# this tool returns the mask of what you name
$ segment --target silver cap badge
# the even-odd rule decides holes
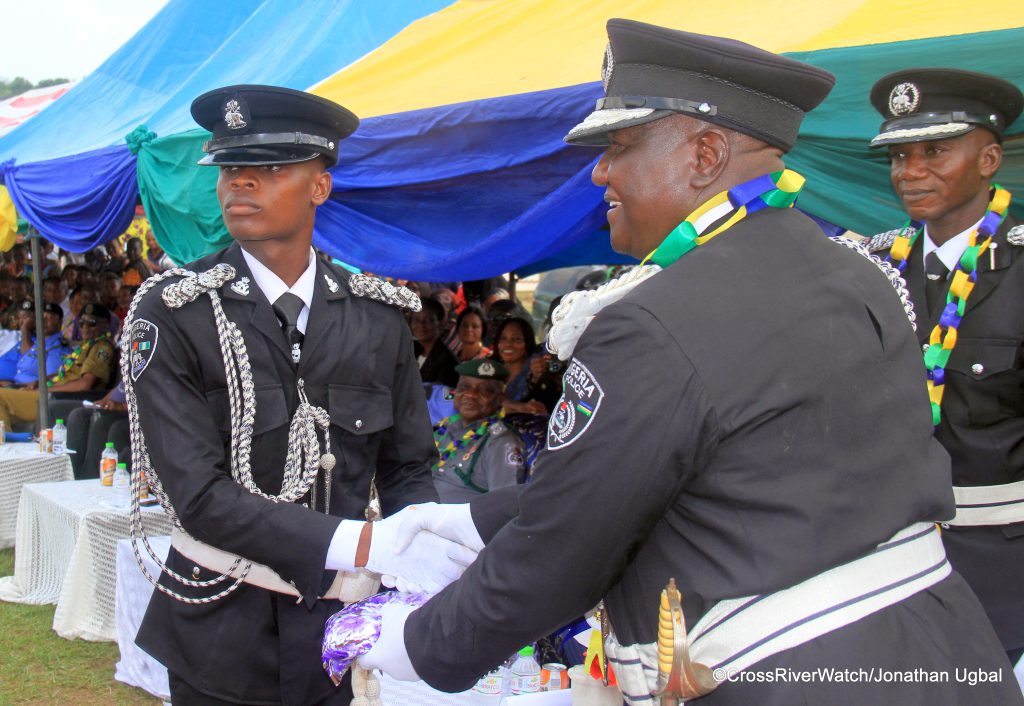
[[[229,100],[225,106],[225,111],[224,120],[229,129],[240,129],[246,127],[247,124],[244,119],[239,102],[236,100]]]
[[[913,113],[917,108],[920,102],[920,90],[916,84],[908,82],[904,82],[896,85],[891,92],[888,105],[891,114],[895,116],[901,116]]]

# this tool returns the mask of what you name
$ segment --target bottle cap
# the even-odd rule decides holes
[[[114,446],[114,442],[109,442],[108,440],[105,445],[106,448],[113,448]]]
[[[63,425],[64,421],[64,420],[59,418],[56,420],[56,424],[61,425]]]
[[[534,652],[534,646],[530,645],[523,648],[519,651],[519,656],[533,656]]]
[[[126,463],[117,463],[117,468],[126,470]]]

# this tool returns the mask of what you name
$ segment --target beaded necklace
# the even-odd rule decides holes
[[[990,247],[992,240],[1007,212],[1012,194],[997,184],[993,184],[993,193],[986,213],[976,229],[970,234],[967,247],[954,268],[946,300],[946,304],[937,324],[933,329],[923,356],[927,372],[927,384],[932,414],[933,425],[938,426],[941,421],[941,404],[944,392],[945,368],[957,341],[957,329],[964,315],[967,300],[977,280],[977,265],[979,258]],[[896,265],[901,274],[906,270],[908,257],[924,226],[920,221],[908,220],[894,240],[887,259]],[[979,243],[979,237],[984,239]]]
[[[79,360],[83,359],[97,342],[105,340],[109,341],[113,338],[109,332],[97,337],[83,342],[78,346],[67,356],[63,358],[62,364],[57,374],[52,380],[46,383],[50,386],[64,382],[67,374],[75,365]]]
[[[434,465],[432,470],[442,474],[447,463],[458,451],[468,446],[468,450],[463,454],[461,459],[464,463],[472,459],[486,438],[488,431],[494,422],[504,418],[504,408],[496,414],[486,418],[477,426],[466,430],[462,437],[449,441],[442,449],[440,445],[449,427],[463,418],[457,413],[440,421],[434,432],[434,441],[440,455],[439,460]],[[457,466],[454,470],[457,476],[467,485],[481,492],[485,492],[471,483],[472,465],[467,472]]]
[[[787,169],[782,171],[763,175],[733,187],[716,195],[699,207],[672,231],[652,253],[647,256],[641,264],[646,265],[648,261],[665,269],[691,250],[730,228],[749,215],[768,207],[779,208],[792,207],[806,180],[796,172]],[[702,233],[713,223],[728,216],[728,219],[709,233]]]

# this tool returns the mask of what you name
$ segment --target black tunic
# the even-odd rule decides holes
[[[1024,480],[1024,300],[1024,248],[1007,242],[1007,233],[1021,223],[1008,215],[994,237],[995,251],[979,257],[977,282],[967,301],[965,313],[958,329],[957,343],[947,365],[941,421],[934,434],[951,455],[954,486],[982,486],[1003,484]],[[946,528],[943,535],[949,560],[977,594],[1007,651],[1024,648],[1024,522],[999,526]],[[926,308],[922,233],[908,258],[905,276],[918,317],[918,343],[925,345],[946,301],[944,295],[930,313]],[[876,253],[885,258],[887,250]]]
[[[622,644],[654,642],[660,591],[672,576],[679,586],[689,626],[720,600],[777,591],[863,555],[899,530],[915,522],[949,519],[954,513],[947,454],[933,439],[919,348],[893,289],[873,263],[824,237],[813,222],[795,210],[766,210],[753,215],[683,258],[598,314],[576,347],[574,363],[587,369],[573,387],[571,366],[565,381],[573,428],[555,408],[546,449],[536,461],[535,480],[518,499],[518,515],[502,491],[475,500],[474,517],[502,510],[515,518],[502,527],[465,576],[408,618],[405,638],[415,670],[432,686],[460,690],[514,651],[604,600],[614,629]],[[1001,685],[968,692],[975,703],[1013,703],[1010,668],[975,599],[955,573],[931,588],[855,624],[764,660],[753,668],[812,668],[820,664],[945,669],[961,663],[1007,669]],[[701,704],[868,703],[882,692],[875,683],[827,690],[819,684],[725,684]],[[944,690],[901,692],[897,703],[956,703],[957,685]]]
[[[437,500],[429,468],[436,453],[408,328],[400,312],[389,305],[349,294],[347,272],[318,260],[315,290],[298,370],[294,369],[280,324],[249,271],[237,244],[186,267],[199,273],[222,261],[236,267],[236,283],[248,276],[248,289],[227,283],[219,291],[227,318],[237,324],[243,334],[254,374],[256,407],[251,460],[253,477],[264,493],[280,492],[290,420],[298,404],[296,381],[301,376],[309,402],[330,411],[332,450],[338,462],[333,472],[330,516],[295,503],[274,503],[255,496],[231,480],[228,459],[230,423],[225,374],[210,302],[207,294],[177,310],[168,309],[159,298],[164,282],[145,296],[135,315],[159,328],[149,363],[135,382],[141,421],[153,464],[186,530],[198,540],[269,566],[296,585],[305,601],[246,585],[223,600],[204,606],[186,605],[155,591],[136,642],[199,691],[227,700],[250,704],[307,704],[326,697],[334,688],[321,667],[320,650],[325,620],[342,606],[339,602],[315,600],[334,577],[323,569],[327,550],[340,518],[362,518],[374,472],[386,515],[410,503]],[[191,576],[193,564],[172,550],[168,562],[177,572]],[[209,591],[187,589],[165,576],[161,581],[187,595],[209,595]],[[204,568],[201,580],[215,576]],[[332,293],[327,277],[338,286]]]

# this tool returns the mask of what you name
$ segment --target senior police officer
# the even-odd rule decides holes
[[[904,227],[874,237],[870,247],[902,269],[917,312],[919,342],[925,349],[936,437],[950,453],[957,514],[942,534],[949,560],[976,592],[1012,661],[1018,660],[1024,650],[1024,360],[1024,225],[1007,212],[1011,194],[993,184],[1002,159],[1002,135],[1021,113],[1024,99],[1018,87],[997,77],[954,69],[906,69],[885,76],[874,85],[870,100],[886,120],[871,146],[889,150],[893,188],[911,219]]]
[[[612,19],[604,68],[606,99],[566,137],[572,143],[607,146],[592,174],[605,193],[613,246],[655,264],[600,289],[571,295],[558,311],[549,341],[561,356],[573,355],[532,482],[521,495],[499,490],[461,506],[437,506],[416,514],[412,527],[429,526],[468,543],[491,540],[462,578],[419,609],[389,608],[380,639],[361,661],[448,690],[463,689],[518,648],[605,600],[608,653],[625,696],[632,704],[649,703],[657,684],[658,596],[671,576],[681,591],[692,659],[713,669],[687,684],[686,698],[709,704],[1022,704],[1004,655],[975,597],[946,561],[934,522],[954,515],[946,455],[931,433],[916,341],[899,297],[867,253],[827,239],[810,219],[790,206],[803,181],[784,169],[781,156],[793,146],[802,117],[827,95],[835,78],[823,70],[732,41]],[[766,679],[781,670],[846,669],[855,683]],[[873,681],[868,671],[945,674],[948,683]],[[991,670],[1002,681],[973,687],[954,682],[954,667]],[[536,548],[547,545],[575,560],[554,562]],[[493,512],[509,509],[509,498],[520,502],[502,527]]]
[[[443,503],[465,502],[481,493],[516,484],[520,480],[524,470],[522,443],[517,434],[502,421],[502,408],[504,384],[509,375],[508,369],[499,361],[488,359],[476,359],[460,363],[454,370],[460,375],[454,391],[455,414],[440,421],[435,429],[435,440],[440,456],[433,468],[434,484]]]
[[[359,566],[435,589],[461,570],[427,534],[419,563],[395,563],[387,546],[394,513],[409,503],[437,499],[429,473],[435,452],[409,334],[399,307],[416,304],[413,295],[374,278],[350,274],[314,256],[311,241],[316,208],[328,198],[340,141],[355,130],[359,120],[342,106],[309,94],[270,86],[234,86],[208,92],[193,101],[192,115],[213,134],[200,164],[220,167],[216,191],[233,245],[185,267],[147,280],[129,314],[123,344],[124,370],[136,469],[144,471],[176,525],[170,553],[137,638],[138,644],[169,668],[173,703],[347,704],[352,692],[335,688],[321,668],[319,646],[326,618],[346,602],[374,591],[378,583]],[[361,518],[375,487],[386,519],[371,524],[347,518]]]

